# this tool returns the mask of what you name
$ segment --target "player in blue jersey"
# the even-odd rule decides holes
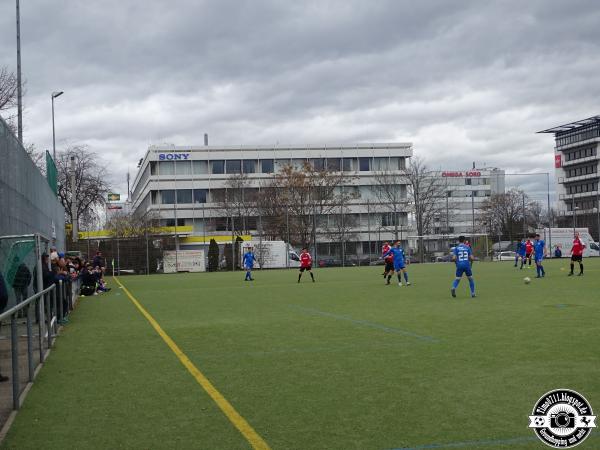
[[[524,238],[519,242],[517,244],[515,259],[515,262],[514,267],[517,267],[518,261],[520,257],[521,260],[521,264],[520,269],[522,269],[524,264],[526,252],[525,245],[525,240]]]
[[[545,271],[542,264],[545,253],[545,242],[541,239],[539,234],[535,234],[535,239],[533,244],[534,248],[534,255],[536,267],[537,274],[536,278],[545,277]]]
[[[456,291],[463,274],[467,275],[469,282],[471,297],[475,298],[475,285],[472,274],[471,264],[473,260],[472,249],[465,244],[465,236],[459,236],[459,243],[453,250],[453,260],[456,266],[456,277],[452,284],[451,291],[452,297],[456,297]]]
[[[406,261],[404,251],[400,246],[400,242],[399,240],[394,243],[394,246],[382,255],[384,259],[388,256],[392,256],[393,258],[394,271],[396,272],[399,283],[399,286],[402,286],[402,277],[401,273],[403,273],[405,282],[408,287],[410,284],[406,268]],[[391,277],[391,273],[388,273],[387,280],[386,284],[390,284]]]
[[[243,259],[243,264],[245,271],[246,269],[246,274],[245,281],[254,281],[251,274],[253,267],[254,263],[256,260],[255,256],[252,250],[252,247],[247,247],[248,251],[244,254]]]

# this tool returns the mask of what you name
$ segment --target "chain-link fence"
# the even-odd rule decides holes
[[[33,382],[37,369],[44,360],[58,332],[58,326],[67,315],[74,305],[73,300],[78,287],[67,280],[54,284],[54,277],[49,277],[50,270],[48,266],[44,268],[42,255],[49,250],[49,240],[39,235],[0,236],[0,291],[6,294],[6,303],[1,305],[0,326],[0,425],[6,421],[13,410],[19,409],[24,391],[29,383]]]
[[[64,209],[44,177],[2,119],[0,119],[0,183],[0,236],[33,233],[40,233],[53,239],[58,248],[64,248],[64,226],[65,220]]]

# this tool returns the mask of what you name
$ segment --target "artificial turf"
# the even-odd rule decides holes
[[[511,263],[477,263],[474,267],[478,298],[470,299],[466,279],[459,286],[457,299],[451,299],[449,289],[453,274],[453,264],[411,265],[409,271],[412,287],[384,286],[380,267],[316,269],[314,285],[306,275],[299,286],[295,270],[256,271],[254,282],[243,282],[244,272],[121,277],[123,283],[201,371],[273,449],[393,449],[397,448],[526,449],[545,448],[527,427],[533,405],[545,392],[559,387],[578,390],[600,411],[600,259],[588,258],[585,277],[567,277],[568,260],[546,262],[547,277],[524,285],[523,276],[535,277],[535,269],[516,270]],[[230,449],[251,448],[116,284],[111,281],[112,293],[82,299],[37,380],[1,448],[153,449],[168,448]],[[599,448],[598,431],[578,448]]]

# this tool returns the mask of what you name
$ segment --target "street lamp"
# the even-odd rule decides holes
[[[54,91],[56,92],[52,92],[51,96],[52,108],[52,122],[53,144],[53,158],[56,165],[56,156],[55,135],[55,130],[54,109],[54,99],[58,97],[64,93],[64,91]]]

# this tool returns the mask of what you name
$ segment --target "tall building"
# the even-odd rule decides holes
[[[142,161],[132,186],[132,209],[137,215],[152,211],[159,216],[162,226],[176,227],[181,246],[191,249],[203,246],[212,236],[226,236],[239,231],[242,227],[230,217],[223,203],[227,188],[231,188],[233,179],[243,174],[247,181],[243,189],[264,200],[261,190],[288,165],[297,168],[308,162],[315,170],[324,170],[334,173],[348,175],[343,184],[336,188],[353,194],[347,204],[331,209],[325,214],[314,217],[314,225],[317,230],[316,247],[313,251],[320,257],[351,255],[359,256],[378,253],[378,241],[393,239],[397,229],[407,234],[408,214],[407,185],[400,178],[412,153],[412,145],[408,143],[386,143],[328,146],[235,146],[231,147],[211,146],[151,146]],[[382,171],[399,177],[395,191],[401,200],[395,211],[374,189],[378,176]],[[243,229],[252,238],[265,232],[261,208],[253,208],[243,217]],[[338,237],[333,231],[341,221],[352,238],[346,240],[342,249]]]
[[[482,218],[485,203],[493,194],[501,194],[505,192],[505,171],[497,168],[474,168],[466,170],[450,170],[433,172],[433,177],[439,178],[438,182],[442,185],[445,195],[441,206],[439,218],[435,223],[433,233],[437,234],[466,235],[473,233],[484,233],[488,230]]]
[[[542,133],[553,133],[555,138],[555,146],[554,150],[556,191],[558,196],[557,209],[559,226],[587,227],[591,230],[596,230],[599,217],[599,176],[600,116],[594,116],[589,118],[558,126],[538,132]]]

